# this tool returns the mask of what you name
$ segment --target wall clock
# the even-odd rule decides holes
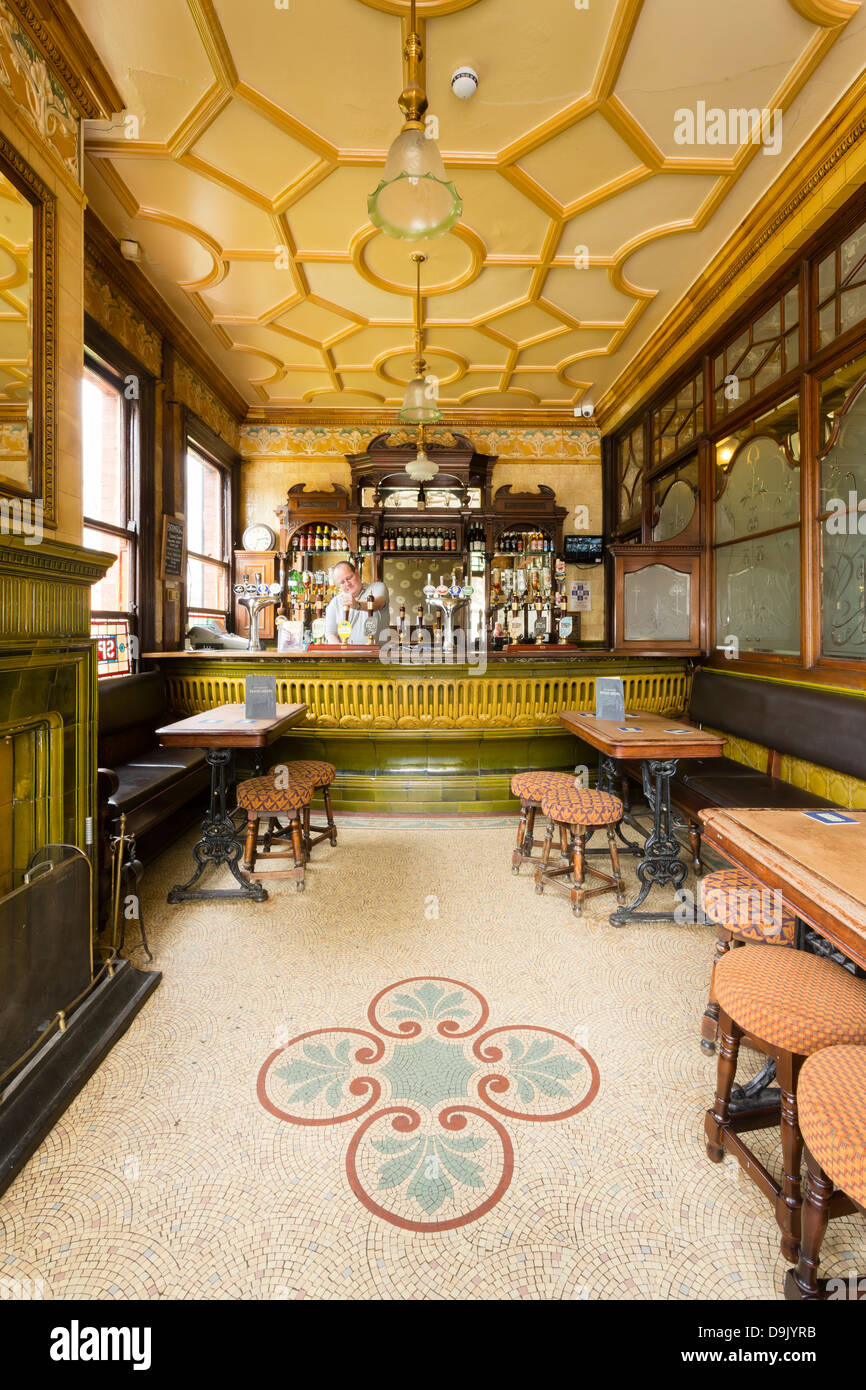
[[[276,535],[273,529],[264,523],[255,523],[244,530],[242,539],[243,549],[249,551],[268,551],[274,548],[276,543]]]

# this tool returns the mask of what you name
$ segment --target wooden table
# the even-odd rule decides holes
[[[700,812],[705,837],[726,859],[750,873],[764,885],[780,892],[785,902],[800,919],[860,967],[866,969],[866,811],[820,812],[826,816],[839,815],[849,818],[840,824],[821,821],[802,811],[765,809],[735,810],[710,809]]]
[[[618,763],[624,760],[641,760],[644,791],[653,814],[653,826],[642,847],[626,844],[632,852],[638,851],[637,871],[641,886],[637,896],[630,904],[618,908],[609,918],[612,925],[621,926],[631,921],[659,921],[674,920],[673,908],[662,911],[639,911],[652,886],[671,884],[678,890],[687,875],[687,865],[681,858],[681,846],[672,829],[670,782],[681,758],[723,756],[725,740],[686,723],[654,713],[628,714],[624,721],[598,719],[590,713],[566,711],[559,714],[561,723],[578,738],[600,751],[598,788],[617,794],[621,779]]]
[[[168,895],[168,902],[221,898],[241,898],[262,901],[268,897],[263,885],[244,877],[239,867],[243,847],[227,804],[227,792],[233,781],[234,750],[240,748],[251,750],[257,755],[257,770],[263,771],[264,749],[303,718],[307,709],[307,704],[278,705],[274,719],[246,719],[244,704],[226,704],[171,724],[155,731],[163,746],[203,748],[212,773],[209,808],[202,825],[202,836],[192,850],[197,866],[187,884],[173,886]],[[203,889],[194,887],[208,864],[227,865],[240,886],[236,889]]]

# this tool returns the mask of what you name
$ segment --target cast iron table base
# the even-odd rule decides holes
[[[637,871],[641,886],[639,892],[632,902],[617,909],[610,917],[610,924],[621,927],[632,921],[675,921],[674,910],[638,911],[653,886],[673,885],[677,891],[687,876],[687,866],[681,858],[682,848],[673,831],[670,792],[670,782],[678,763],[677,759],[645,759],[642,764],[644,792],[653,814],[653,825],[642,849]]]
[[[193,854],[197,867],[187,883],[173,887],[168,894],[167,901],[172,904],[190,900],[237,898],[260,902],[266,900],[268,895],[262,884],[245,878],[238,865],[244,849],[233,818],[227,807],[227,792],[233,781],[233,749],[207,749],[204,756],[211,769],[211,787],[209,808],[202,825],[202,838],[194,845]],[[219,889],[195,887],[208,865],[226,865],[239,885],[238,888]]]

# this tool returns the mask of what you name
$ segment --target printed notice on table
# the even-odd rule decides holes
[[[276,676],[248,676],[245,680],[245,716],[247,720],[276,718]]]

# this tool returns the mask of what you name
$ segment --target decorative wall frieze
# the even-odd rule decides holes
[[[129,300],[88,256],[84,266],[84,308],[100,326],[132,354],[154,377],[160,377],[162,369],[162,341],[159,334]]]
[[[217,434],[236,450],[240,447],[240,427],[236,419],[223,404],[214,392],[198,375],[182,356],[177,355],[174,360],[174,369],[172,387],[175,399],[183,403]]]
[[[496,455],[501,459],[540,459],[600,463],[600,433],[597,429],[577,426],[521,427],[484,426],[477,427],[460,422],[460,430],[480,453]],[[330,458],[363,452],[381,429],[324,423],[319,425],[249,424],[240,427],[240,452],[245,459],[276,457]],[[450,430],[445,427],[426,431],[427,443],[447,445],[454,441]],[[414,443],[417,439],[417,431],[392,427],[392,443]]]
[[[0,90],[15,110],[35,132],[41,142],[59,161],[66,172],[72,175],[78,184],[81,179],[78,115],[71,98],[47,63],[20,19],[4,1],[0,0]]]

